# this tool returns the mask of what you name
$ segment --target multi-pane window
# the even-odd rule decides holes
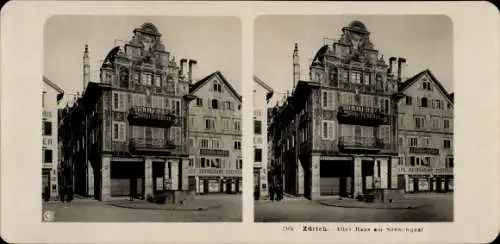
[[[215,130],[215,119],[205,119],[205,129],[208,130]]]
[[[200,139],[200,148],[205,149],[209,148],[209,143],[208,139]]]
[[[236,120],[235,119],[234,124],[235,131],[240,131],[241,129],[241,127],[240,120]]]
[[[52,135],[52,123],[48,121],[44,121],[43,124],[43,135],[48,136]]]
[[[444,119],[444,127],[445,129],[449,129],[450,127],[450,121],[448,119]]]
[[[148,85],[152,85],[152,74],[147,73],[143,73],[142,76],[142,84]]]
[[[190,168],[194,167],[194,159],[193,158],[189,158],[189,166]]]
[[[257,162],[262,162],[262,149],[255,148],[254,151],[254,161]]]
[[[415,122],[415,128],[424,128],[425,126],[425,121],[424,123],[425,119],[422,117],[416,117],[414,118]]]
[[[226,101],[225,104],[225,109],[228,110],[232,110],[230,111],[234,110],[232,102],[228,101]]]
[[[236,162],[236,168],[238,169],[242,169],[243,168],[242,164],[243,160],[241,159],[237,159]]]
[[[409,142],[409,146],[412,147],[417,147],[418,145],[418,138],[414,137],[410,137],[412,138],[408,138]]]
[[[226,118],[223,118],[222,121],[222,125],[224,130],[231,130],[230,125],[230,120]]]
[[[239,141],[234,141],[234,149],[237,150],[241,150],[241,142]]]
[[[261,133],[262,135],[262,122],[258,120],[254,120],[254,134],[260,135]]]
[[[355,71],[351,71],[351,83],[358,84],[362,83],[361,82],[361,72]]]
[[[203,99],[199,98],[196,98],[196,106],[199,107],[203,107]]]
[[[213,91],[220,92],[222,92],[222,86],[215,81],[213,85]]]
[[[212,142],[212,149],[219,149],[220,147],[220,141],[217,139],[213,139]]]
[[[125,123],[123,122],[113,122],[113,130],[112,134],[114,142],[115,141],[125,141]]]
[[[194,147],[194,138],[189,138],[189,147],[192,148]]]
[[[325,109],[335,109],[334,106],[334,91],[323,91],[322,94],[322,108]]]
[[[155,86],[156,86],[160,87],[161,85],[161,77],[162,76],[159,75],[155,76]]]
[[[113,96],[112,105],[115,111],[116,110],[121,110],[121,111],[125,110],[125,94],[120,92],[113,92],[112,95]]]
[[[454,159],[452,158],[446,158],[446,168],[453,168],[454,166]]]
[[[365,85],[369,85],[370,83],[370,75],[369,73],[365,73],[364,75],[364,79],[363,80]]]
[[[443,147],[446,149],[450,149],[451,147],[451,140],[447,139],[446,138],[443,142]]]
[[[329,140],[334,139],[335,137],[335,132],[334,134],[335,126],[335,121],[323,120],[322,123],[322,139]]]

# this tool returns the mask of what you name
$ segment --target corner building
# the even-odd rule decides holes
[[[400,84],[398,95],[398,119],[399,123],[398,128],[399,151],[400,161],[398,176],[399,188],[407,192],[419,192],[424,191],[445,192],[453,190],[453,170],[454,166],[453,155],[453,114],[454,102],[453,95],[449,94],[430,70],[424,70]]]
[[[59,158],[58,131],[58,109],[57,109],[59,101],[63,98],[64,92],[58,85],[43,75],[42,109],[42,185],[42,193],[44,193],[46,188],[49,188],[49,199],[57,199],[59,188],[59,177],[58,170],[60,166]]]
[[[294,90],[282,107],[276,108],[273,123],[279,128],[274,136],[275,152],[278,162],[284,169],[284,177],[283,181],[285,192],[314,199],[322,196],[335,195],[355,197],[359,195],[375,191],[384,191],[397,188],[397,168],[398,164],[396,135],[397,127],[397,119],[394,102],[391,95],[397,91],[398,77],[391,72],[392,67],[386,63],[370,41],[370,34],[363,23],[355,20],[342,29],[340,40],[327,43],[318,50],[309,68],[310,81],[300,81],[299,53],[297,43],[293,55]]]
[[[268,161],[269,157],[268,136],[268,102],[272,97],[274,92],[273,89],[262,80],[254,75],[253,103],[254,113],[253,117],[254,121],[254,160],[253,169],[254,191],[258,190],[260,193],[260,198],[265,200],[268,196],[269,190],[269,182],[270,182],[268,173],[270,168],[270,165]]]
[[[241,97],[228,81],[227,81],[220,71],[216,71],[190,86],[190,93],[197,98],[190,104],[189,119],[189,149],[190,153],[188,173],[189,188],[196,191],[196,193],[201,194],[221,192],[228,193],[235,193],[242,192],[242,166],[241,140],[242,136],[241,127]]]
[[[140,198],[148,197],[158,190],[168,189],[173,190],[188,190],[187,170],[188,166],[188,103],[195,98],[189,95],[189,86],[191,82],[191,66],[196,62],[190,62],[189,69],[187,60],[182,59],[180,67],[161,42],[161,35],[153,24],[145,23],[139,28],[134,29],[132,39],[123,46],[117,46],[108,53],[100,69],[100,82],[90,82],[88,51],[87,46],[83,58],[84,80],[84,91],[81,97],[62,115],[63,119],[73,122],[64,131],[68,132],[66,154],[70,165],[69,176],[77,194],[94,197],[103,200],[118,196],[132,196]]]

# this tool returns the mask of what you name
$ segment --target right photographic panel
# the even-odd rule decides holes
[[[454,132],[453,53],[453,27],[450,19],[443,15],[379,15],[293,16],[259,16],[255,21],[254,76],[254,216],[256,222],[449,222],[454,220],[453,196],[454,168],[453,138]]]

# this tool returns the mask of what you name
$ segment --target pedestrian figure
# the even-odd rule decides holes
[[[43,197],[46,202],[50,200],[50,190],[49,186],[46,186],[44,189]]]
[[[273,201],[274,201],[274,192],[275,194],[274,187],[275,189],[274,184],[272,184],[272,186],[271,184],[269,188],[270,200]]]
[[[65,199],[65,186],[60,186],[59,193],[59,197],[61,202],[64,203]]]
[[[73,195],[72,186],[68,186],[70,187],[67,187],[67,193],[66,197],[67,199],[67,203],[70,203],[73,199]]]

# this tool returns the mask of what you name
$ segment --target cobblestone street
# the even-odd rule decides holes
[[[132,209],[112,206],[104,202],[100,202],[95,200],[84,200],[76,199],[66,206],[60,202],[43,202],[43,212],[51,209],[54,213],[54,221],[59,222],[242,222],[242,198],[241,194],[233,195],[218,194],[216,195],[203,195],[195,196],[196,200],[201,201],[206,201],[208,206],[219,206],[210,208],[206,210],[196,211],[163,210],[149,209]]]
[[[447,193],[436,194],[432,193],[420,193],[418,194],[410,194],[405,196],[406,199],[419,207],[415,209],[381,209],[351,208],[327,206],[323,205],[318,202],[302,199],[286,198],[280,202],[272,202],[268,200],[255,202],[255,221],[258,222],[432,222],[453,221],[453,193]]]

